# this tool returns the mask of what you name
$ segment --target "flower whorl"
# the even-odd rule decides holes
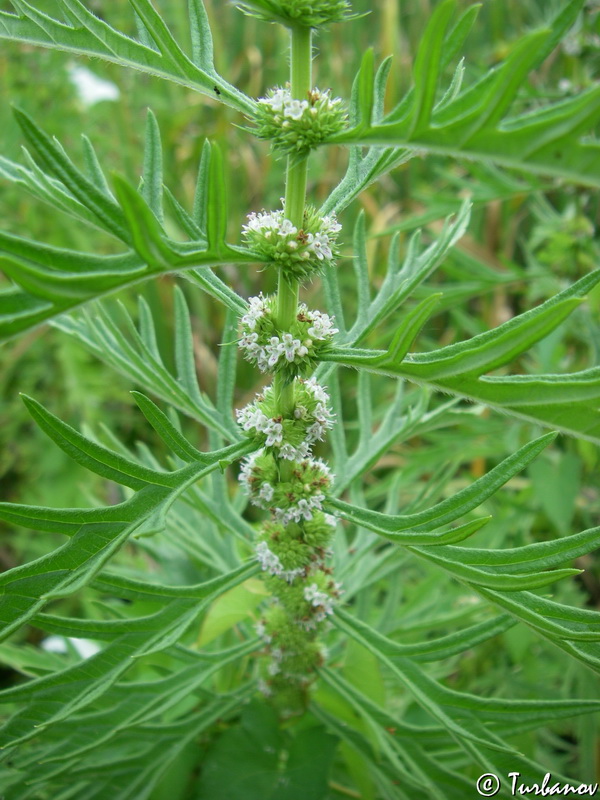
[[[248,222],[242,227],[242,233],[245,243],[264,260],[278,266],[287,278],[301,282],[305,282],[320,272],[323,267],[334,263],[337,253],[336,243],[337,235],[341,228],[334,214],[321,217],[314,208],[308,207],[304,213],[302,227],[299,228],[286,218],[283,210],[254,212],[248,215]]]
[[[256,127],[253,131],[258,138],[271,142],[272,149],[287,155],[303,156],[345,128],[348,119],[341,99],[330,97],[330,90],[323,91],[315,88],[308,92],[305,99],[300,100],[292,98],[290,90],[285,87],[268,90],[266,97],[259,98],[254,119]]]
[[[280,331],[276,323],[276,296],[266,297],[261,295],[250,298],[248,312],[241,318],[241,334],[238,345],[247,360],[255,364],[263,372],[284,372],[289,380],[312,371],[338,331],[334,326],[333,319],[319,311],[310,311],[304,303],[300,304],[296,317],[288,331]]]

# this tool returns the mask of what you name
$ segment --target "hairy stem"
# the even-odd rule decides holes
[[[294,99],[305,99],[311,88],[312,56],[312,32],[310,28],[299,26],[291,30],[291,94]],[[307,179],[308,157],[299,160],[288,157],[287,166],[284,214],[299,230],[303,225]],[[280,330],[289,330],[297,312],[299,291],[299,285],[297,281],[285,277],[284,271],[280,270],[278,278],[277,307],[277,322]],[[293,407],[293,386],[279,373],[274,380],[274,388],[278,406],[283,416],[290,413]],[[283,472],[290,470],[290,463],[281,465]]]

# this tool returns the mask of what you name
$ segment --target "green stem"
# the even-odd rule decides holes
[[[291,94],[294,99],[304,100],[311,88],[312,46],[312,32],[310,28],[297,26],[291,30]],[[287,165],[284,210],[285,217],[300,229],[303,225],[306,191],[308,158],[299,160],[288,157]],[[280,269],[278,281],[277,306],[277,321],[279,329],[283,331],[289,330],[297,313],[299,289],[298,281],[288,279]],[[275,376],[274,388],[277,405],[282,415],[290,414],[294,404],[293,387],[280,374]]]

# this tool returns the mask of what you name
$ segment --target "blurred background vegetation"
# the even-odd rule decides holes
[[[362,208],[367,217],[372,282],[382,275],[393,231],[401,231],[401,249],[419,224],[430,237],[469,192],[476,206],[468,233],[423,291],[444,291],[440,310],[418,341],[422,349],[461,340],[494,326],[546,298],[599,264],[600,198],[593,191],[433,157],[413,159],[367,191],[342,216],[348,255],[356,216]],[[252,209],[277,207],[283,188],[283,164],[271,157],[267,147],[242,130],[239,115],[184,88],[100,62],[77,60],[61,53],[3,43],[0,53],[0,153],[21,160],[22,138],[10,110],[11,103],[23,108],[62,142],[71,154],[79,152],[81,132],[90,136],[105,168],[139,179],[146,109],[153,108],[162,132],[167,186],[184,206],[191,207],[200,152],[205,137],[217,139],[226,151],[230,189],[230,239],[236,242],[245,215]],[[134,387],[126,376],[115,374],[69,336],[45,326],[0,349],[0,493],[3,500],[57,506],[87,505],[91,496],[106,496],[109,489],[51,445],[25,412],[18,392],[30,393],[71,424],[105,425],[130,446],[139,439],[161,450],[128,393]],[[470,413],[466,406],[455,422],[399,443],[368,477],[366,489],[375,508],[393,488],[404,507],[457,490],[538,432],[533,426],[490,413]],[[494,501],[495,520],[485,536],[496,546],[565,535],[599,523],[599,453],[592,444],[564,438]],[[414,47],[437,0],[354,0],[353,9],[369,16],[324,32],[316,41],[315,84],[347,98],[363,50],[373,45],[377,61],[394,53],[389,103],[397,101],[409,85]],[[455,687],[483,692],[500,681],[507,696],[519,696],[541,680],[551,696],[554,686],[576,685],[580,696],[594,696],[593,684],[576,664],[564,672],[565,659],[518,627],[502,636],[504,648],[485,646],[464,658],[453,680]],[[287,78],[286,32],[243,16],[232,3],[204,0],[214,31],[217,68],[228,80],[255,97]],[[575,28],[524,89],[523,104],[575,94],[598,78],[600,63],[600,2],[592,0]],[[467,83],[505,56],[515,38],[540,25],[560,7],[560,0],[486,0],[465,49]],[[594,293],[584,307],[510,369],[514,372],[564,372],[596,364],[600,353],[600,292]],[[111,242],[98,231],[71,225],[68,219],[0,179],[0,215],[3,229],[56,245],[106,253]],[[201,387],[211,393],[224,310],[180,279],[192,310]],[[593,777],[595,723],[586,717],[572,731],[563,722],[547,734],[549,747],[580,780]],[[119,295],[134,315],[136,294],[141,290],[160,323],[165,360],[170,360],[172,275]],[[338,148],[320,151],[311,165],[310,190],[316,202],[322,201],[344,173],[347,155]],[[0,566],[4,569],[49,551],[49,542],[26,530],[0,539]],[[600,607],[600,571],[594,557],[586,557],[582,579],[558,585],[556,597]],[[81,65],[118,88],[119,98],[88,105],[78,92],[72,69]],[[128,0],[86,0],[86,5],[124,32],[136,33]],[[273,276],[233,268],[225,277],[244,296],[272,288]],[[187,17],[184,0],[157,0],[157,5],[182,42],[187,42]],[[257,375],[248,364],[240,364],[239,404],[251,390]],[[428,590],[421,567],[411,602],[411,575],[406,576],[409,608]],[[375,347],[391,338],[393,320],[370,341]],[[348,406],[352,406],[353,379],[343,375]],[[321,304],[317,283],[307,291],[311,303]],[[187,434],[202,443],[202,432],[189,423]],[[348,257],[338,265],[342,276],[353,271]],[[381,398],[393,391],[386,379],[381,379]],[[36,0],[36,7],[52,9],[52,0]],[[0,10],[13,10],[10,3],[0,0]],[[399,481],[391,467],[402,467]],[[349,307],[356,301],[348,289]]]

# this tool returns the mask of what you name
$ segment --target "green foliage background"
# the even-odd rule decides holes
[[[419,340],[420,351],[450,344],[490,329],[586,275],[599,261],[600,198],[597,191],[511,173],[502,181],[496,171],[465,162],[457,165],[440,156],[409,161],[363,193],[343,219],[348,232],[361,209],[367,218],[370,279],[377,285],[383,278],[392,232],[399,231],[402,251],[417,224],[438,233],[443,218],[457,208],[467,189],[474,194],[475,207],[470,229],[433,278],[414,295],[419,301],[434,290],[444,292],[441,304]],[[268,157],[268,148],[235,127],[240,115],[184,88],[97,61],[84,63],[98,75],[117,84],[121,99],[84,108],[69,78],[69,56],[4,42],[0,51],[0,125],[3,155],[18,160],[22,137],[8,106],[12,101],[59,138],[69,152],[78,151],[81,130],[93,140],[101,162],[138,183],[147,106],[152,108],[160,124],[167,179],[183,206],[192,205],[197,167],[205,136],[223,144],[230,192],[230,240],[235,242],[243,216],[258,205],[276,207],[281,189],[281,166]],[[159,453],[163,447],[130,399],[132,385],[55,328],[43,327],[0,349],[0,476],[3,500],[51,506],[86,506],[90,497],[110,501],[106,481],[83,470],[47,442],[24,409],[18,393],[33,395],[64,418],[94,427],[103,424],[130,447],[140,440]],[[456,492],[542,431],[532,424],[460,406],[453,424],[427,426],[397,444],[367,477],[364,493],[371,506],[413,512]],[[598,524],[600,463],[595,445],[563,437],[488,504],[495,518],[484,534],[490,547],[513,546],[560,537]],[[583,668],[518,625],[462,655],[446,682],[454,689],[505,697],[596,698],[598,686]],[[316,83],[346,97],[365,48],[374,45],[377,63],[392,52],[397,55],[388,100],[396,103],[409,86],[415,46],[436,3],[431,0],[355,0],[354,10],[372,12],[367,20],[338,26],[319,38]],[[281,80],[286,41],[284,30],[243,17],[232,5],[207,0],[219,71],[253,97]],[[401,633],[407,645],[423,637],[418,615],[437,606],[441,633],[446,612],[469,619],[469,593],[441,594],[434,569],[407,561],[400,589],[374,579],[372,617],[388,635]],[[172,275],[144,284],[140,290],[160,323],[159,342],[165,362],[171,363],[173,283],[183,287],[191,309],[200,387],[213,393],[223,309]],[[510,373],[571,372],[597,363],[600,352],[600,292],[596,286],[585,305],[510,368]],[[531,98],[573,96],[591,85],[600,65],[600,8],[591,3],[583,21],[524,88]],[[488,0],[464,49],[473,79],[505,56],[515,38],[549,18],[559,3],[526,0]],[[596,777],[599,738],[593,715],[552,722],[539,734],[519,733],[518,746],[553,769],[583,781]],[[59,246],[108,253],[107,237],[68,223],[65,217],[4,181],[0,190],[2,228]],[[265,709],[250,705],[240,724],[212,741],[206,738],[205,777],[197,798],[239,797],[222,790],[237,758],[253,763],[272,756],[244,749],[244,728],[279,752],[281,733]],[[353,643],[343,657],[345,679],[397,709],[405,702],[385,681],[368,652]],[[600,570],[595,556],[584,556],[585,575],[555,586],[554,599],[594,609],[600,604]],[[4,569],[48,553],[49,537],[3,527],[0,557]],[[323,201],[346,165],[342,148],[323,148],[309,175],[314,196]],[[335,787],[352,785],[365,798],[378,796],[359,766],[337,758],[329,797],[345,796]],[[244,297],[274,288],[268,275],[232,267],[226,279]],[[118,29],[134,33],[127,0],[91,1]],[[151,797],[187,797],[185,785],[177,789],[175,777],[194,756],[186,751]],[[187,16],[183,2],[158,3],[173,32],[185,40]],[[351,371],[342,372],[342,395],[347,401],[349,435],[360,441],[360,422],[352,423],[356,385]],[[84,594],[60,602],[55,613],[86,616],[93,601]],[[236,405],[249,399],[254,380],[250,366],[240,363]],[[306,739],[327,763],[331,737],[320,728]],[[152,556],[128,547],[118,557],[123,566],[144,567]],[[395,328],[391,319],[364,343],[376,349],[389,341]],[[273,766],[267,763],[256,784],[255,797],[270,796]],[[352,264],[348,257],[339,268],[341,287],[351,306]],[[195,423],[185,422],[183,431],[202,450],[207,444]],[[374,394],[388,398],[391,384],[386,377],[373,376]],[[122,292],[119,297],[135,317],[137,289]],[[192,582],[181,556],[173,554],[173,569]],[[41,632],[31,629],[19,634],[21,642],[37,644]],[[1,677],[7,687],[19,679],[8,666]],[[323,706],[344,717],[323,688]],[[224,685],[235,686],[235,666],[221,679]],[[320,306],[320,287],[310,286],[311,303]],[[13,655],[0,650],[0,658],[9,664]],[[420,721],[416,706],[407,713]],[[394,613],[402,596],[402,616]]]

